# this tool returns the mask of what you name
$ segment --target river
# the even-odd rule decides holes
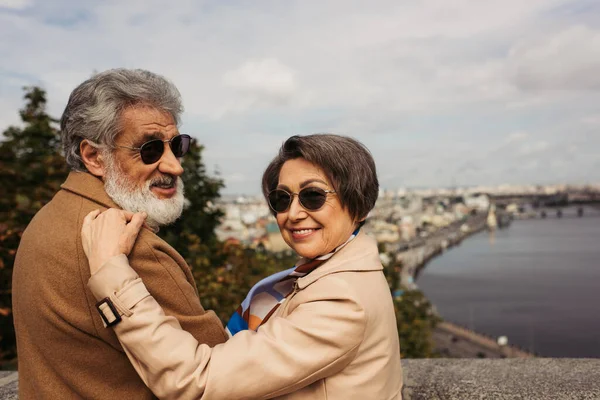
[[[422,271],[417,283],[434,305],[444,319],[494,337],[506,335],[510,343],[545,357],[600,357],[600,210],[586,207],[582,218],[577,218],[575,208],[565,209],[562,218],[556,218],[556,211],[549,211],[547,219],[515,220],[510,227],[493,233],[483,232],[466,239],[463,243],[432,260]]]

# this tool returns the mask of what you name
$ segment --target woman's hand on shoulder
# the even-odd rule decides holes
[[[90,271],[92,275],[100,269],[106,261],[115,256],[121,254],[128,255],[131,251],[146,217],[146,213],[133,213],[123,210],[111,208],[103,212],[96,210],[89,213],[84,219],[82,227],[82,243],[84,251],[89,261]]]

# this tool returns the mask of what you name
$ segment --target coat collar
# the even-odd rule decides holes
[[[307,275],[297,280],[298,288],[303,289],[314,282],[323,277],[334,273],[350,271],[374,271],[383,269],[380,259],[376,241],[361,231],[356,238],[351,241],[331,258],[326,262]]]
[[[107,194],[105,190],[103,181],[99,178],[87,172],[80,172],[72,171],[69,174],[65,182],[61,186],[61,188],[86,198],[107,208],[120,208]]]

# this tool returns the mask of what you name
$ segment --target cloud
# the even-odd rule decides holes
[[[22,103],[21,85],[40,84],[47,89],[51,115],[60,116],[71,90],[94,72],[116,67],[143,68],[165,75],[180,88],[186,109],[181,130],[192,134],[205,145],[204,160],[210,171],[217,164],[230,193],[258,193],[261,172],[284,140],[291,135],[327,131],[355,136],[371,149],[387,187],[440,185],[538,181],[559,174],[553,167],[529,169],[527,173],[514,173],[527,157],[561,157],[571,143],[581,152],[562,168],[564,178],[600,177],[598,169],[588,173],[594,154],[600,153],[597,119],[600,112],[598,45],[600,14],[588,11],[592,0],[423,1],[419,2],[333,0],[325,2],[214,2],[145,0],[92,2],[58,0],[15,11],[0,9],[0,55],[0,128],[15,122]]]
[[[10,9],[19,10],[25,9],[33,4],[33,0],[0,0],[0,8],[6,8]]]
[[[238,67],[224,73],[222,79],[224,87],[232,89],[232,96],[214,116],[219,119],[231,113],[237,114],[262,109],[279,108],[287,106],[293,101],[298,94],[298,84],[295,72],[275,58],[267,58],[256,60],[248,60]]]
[[[517,86],[524,90],[585,90],[596,91],[600,90],[600,37],[600,30],[582,26],[573,26],[549,36],[545,35],[532,41],[524,41],[510,50],[508,65],[513,80]]]
[[[235,173],[224,177],[225,180],[231,184],[233,184],[246,181],[248,179],[244,174],[240,173]]]
[[[509,144],[513,144],[516,143],[521,142],[529,137],[529,134],[525,132],[515,132],[508,135],[505,142]]]
[[[518,150],[517,153],[518,155],[527,157],[546,151],[550,146],[549,142],[543,141],[535,141],[537,142],[527,143],[523,144]]]
[[[271,101],[273,100],[277,101],[286,100],[293,96],[297,86],[293,70],[276,59],[268,58],[270,59],[254,60],[247,61],[238,68],[234,70],[226,72],[222,78],[225,84],[238,90],[243,93],[247,93],[251,95]]]
[[[600,126],[600,114],[596,114],[598,115],[588,115],[584,116],[581,120],[584,124],[589,125],[596,126]]]

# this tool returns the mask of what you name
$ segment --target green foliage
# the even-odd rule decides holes
[[[394,308],[395,310],[402,358],[426,358],[435,357],[434,346],[432,338],[432,333],[440,319],[433,311],[431,303],[419,289],[407,290],[401,286],[399,278],[402,267],[401,263],[393,261],[383,268],[391,290],[394,295]],[[388,254],[389,258],[393,260],[393,254]]]
[[[198,242],[208,246],[215,245],[216,239],[214,231],[224,213],[213,204],[220,196],[219,191],[224,185],[221,179],[209,176],[202,161],[202,155],[203,147],[193,140],[189,152],[184,158],[182,164],[184,171],[182,178],[185,189],[185,196],[187,201],[183,217],[177,220],[174,224],[160,229],[159,235],[174,247],[187,260],[194,255],[194,247]]]
[[[261,279],[274,273],[293,266],[296,260],[294,256],[282,256],[259,252],[245,247],[238,244],[219,243],[210,250],[217,251],[211,255],[217,260],[206,268],[192,268],[201,295],[202,303],[205,308],[214,310],[225,325],[233,313],[238,307],[246,296],[251,287]],[[195,263],[197,259],[190,259]]]
[[[3,133],[3,139],[0,143],[0,183],[3,193],[0,199],[0,359],[14,357],[16,353],[11,308],[11,280],[15,254],[23,231],[36,212],[52,198],[67,175],[68,171],[63,158],[60,154],[60,132],[54,127],[55,121],[46,112],[46,94],[42,89],[35,87],[26,87],[24,98],[26,103],[20,114],[24,127],[9,127]]]
[[[435,356],[432,335],[433,330],[439,321],[439,317],[434,314],[430,303],[421,291],[417,290],[411,290],[405,292],[401,295],[394,298],[394,305],[396,316],[400,342],[401,354],[401,358],[429,358]]]

